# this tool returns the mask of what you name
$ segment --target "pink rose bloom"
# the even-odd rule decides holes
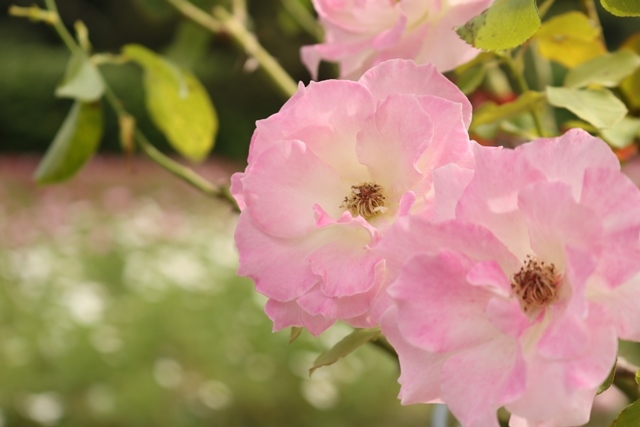
[[[640,191],[620,171],[619,162],[605,143],[581,130],[573,130],[560,137],[535,141],[512,150],[475,146],[475,171],[474,176],[450,174],[447,180],[458,194],[459,182],[469,182],[452,212],[457,218],[435,223],[416,214],[399,220],[377,248],[398,276],[388,289],[394,303],[381,320],[383,331],[398,352],[401,366],[401,399],[404,404],[444,401],[464,427],[499,427],[495,411],[502,406],[512,413],[510,427],[550,427],[586,424],[597,388],[604,381],[616,360],[617,338],[640,341],[640,254],[638,241],[640,230]],[[451,206],[446,187],[442,193],[435,183],[435,205],[445,195],[445,205]]]
[[[453,28],[462,25],[489,7],[493,0],[312,0],[325,31],[325,43],[303,47],[301,53],[303,61],[315,80],[319,61],[324,60],[338,63],[340,67],[340,77],[344,79],[357,79],[368,69],[383,61],[396,58],[411,59],[421,64],[433,63],[439,71],[447,71],[474,58],[479,51],[466,43],[456,34]]]
[[[441,165],[467,165],[472,160],[467,130],[472,109],[464,95],[431,66],[418,66],[411,61],[395,60],[381,64],[367,73],[357,82],[342,80],[325,81],[304,86],[274,115],[258,122],[251,142],[247,170],[233,175],[231,191],[242,210],[236,232],[236,242],[240,257],[239,274],[253,278],[258,291],[269,298],[265,310],[277,330],[290,326],[306,327],[312,334],[319,334],[340,318],[357,327],[377,326],[386,298],[377,299],[385,278],[385,261],[370,250],[398,216],[426,207],[431,197],[431,170]]]

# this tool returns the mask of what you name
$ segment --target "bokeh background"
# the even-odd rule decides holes
[[[317,339],[305,334],[290,345],[288,331],[271,334],[271,324],[261,310],[264,303],[249,280],[236,277],[237,257],[232,241],[236,216],[225,203],[208,199],[138,155],[128,162],[120,154],[116,117],[108,114],[105,134],[99,153],[72,182],[44,188],[33,185],[32,174],[72,103],[52,96],[70,55],[50,27],[7,16],[8,5],[30,6],[34,0],[0,0],[0,426],[329,426],[428,426],[431,412],[427,406],[401,407],[396,398],[398,369],[395,360],[371,345],[363,347],[347,358],[308,377],[308,369],[315,357],[351,331],[339,324]],[[86,22],[95,51],[116,53],[127,43],[141,43],[194,71],[206,87],[219,113],[220,129],[212,158],[195,169],[215,183],[226,184],[231,173],[243,167],[255,121],[276,112],[284,101],[227,37],[215,36],[179,16],[164,0],[58,0],[59,12],[69,27],[77,18]],[[315,42],[279,0],[250,0],[251,25],[264,45],[297,80],[308,81],[309,76],[299,60],[299,46]],[[134,65],[102,67],[111,86],[156,146],[172,154],[163,136],[150,122],[144,109],[140,70]],[[609,23],[603,13],[608,40],[615,48],[639,21]],[[224,1],[197,0],[193,2],[204,9]],[[325,64],[321,76],[330,77],[336,71]],[[557,0],[558,11],[575,3]],[[603,418],[595,418],[592,426],[604,425]],[[620,403],[621,397],[613,394],[609,400]]]

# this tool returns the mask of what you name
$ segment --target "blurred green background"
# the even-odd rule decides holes
[[[0,157],[0,412],[0,426],[346,426],[428,426],[427,406],[401,407],[397,399],[397,363],[379,349],[368,345],[331,367],[319,369],[310,378],[307,371],[316,356],[350,332],[350,328],[340,324],[316,339],[305,333],[290,345],[288,331],[271,333],[271,324],[262,311],[264,299],[254,291],[251,281],[234,276],[237,260],[232,239],[236,217],[225,203],[209,200],[146,161],[133,162],[134,173],[125,173],[121,158],[97,157],[73,182],[40,190],[30,183],[30,172],[37,158]],[[214,181],[224,179],[230,168],[209,162],[200,171]]]
[[[249,280],[235,277],[237,262],[233,241],[235,216],[226,205],[207,199],[141,157],[128,164],[120,157],[116,117],[109,114],[100,154],[70,183],[40,189],[32,183],[31,174],[66,115],[72,102],[55,98],[52,93],[62,77],[69,54],[50,27],[7,16],[8,5],[31,6],[34,0],[0,0],[0,426],[323,426],[429,426],[428,406],[401,407],[397,399],[397,362],[369,345],[331,367],[319,369],[310,379],[307,371],[314,357],[351,331],[339,324],[316,340],[306,334],[290,345],[287,331],[271,334],[271,324],[261,310],[264,303]],[[260,74],[247,68],[247,57],[236,49],[227,37],[215,36],[180,17],[164,0],[57,0],[61,16],[70,28],[77,18],[86,22],[95,51],[118,53],[124,43],[142,43],[194,71],[206,87],[218,111],[220,127],[213,158],[196,169],[215,183],[227,183],[230,173],[243,167],[255,121],[277,112],[284,101]],[[307,83],[309,76],[299,60],[299,46],[314,43],[278,0],[250,0],[251,25],[262,43],[296,79]],[[140,69],[132,65],[101,67],[109,82],[150,140],[161,149],[172,152],[161,133],[151,124],[144,108]],[[615,47],[638,21],[608,24],[607,38]],[[204,9],[225,1],[197,0],[193,2]],[[333,70],[325,65],[320,76],[331,76]],[[573,2],[557,0],[559,10]],[[604,425],[600,418],[593,425]]]

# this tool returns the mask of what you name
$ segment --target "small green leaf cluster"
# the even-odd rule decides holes
[[[458,34],[470,44],[486,51],[473,60],[455,70],[454,78],[461,89],[470,96],[475,108],[470,130],[478,140],[493,143],[501,140],[511,146],[536,137],[556,135],[571,127],[580,127],[604,139],[617,151],[622,160],[636,151],[634,144],[640,137],[640,33],[633,35],[616,51],[607,51],[599,21],[592,2],[582,2],[587,6],[584,12],[575,10],[560,12],[549,8],[553,1],[542,2],[539,10],[535,0],[498,0],[488,9],[457,29]],[[602,6],[616,16],[640,16],[640,2],[620,0],[602,0]],[[556,13],[551,18],[543,19],[550,10]]]
[[[132,60],[144,70],[143,84],[146,96],[146,107],[154,124],[160,129],[174,149],[189,160],[197,162],[204,160],[213,147],[218,128],[217,113],[208,94],[195,75],[150,50],[138,45],[128,45],[123,48],[121,57],[114,57],[99,54],[91,55],[87,28],[80,22],[76,24],[76,43],[59,22],[59,18],[55,15],[56,19],[51,22],[67,41],[72,53],[63,78],[55,92],[56,97],[74,99],[74,104],[37,169],[35,176],[36,182],[40,184],[58,183],[74,176],[88,161],[97,150],[104,131],[102,99],[106,98],[118,115],[122,148],[129,155],[135,147],[135,142],[144,137],[136,130],[135,119],[126,112],[105,81],[99,69],[99,65],[106,62],[118,65]],[[138,141],[141,145],[147,141]]]

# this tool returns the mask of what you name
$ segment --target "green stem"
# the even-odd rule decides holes
[[[599,29],[600,36],[601,42],[605,43],[604,35],[603,33],[601,24],[597,10],[594,0],[580,0],[583,8],[595,26]]]
[[[230,202],[235,211],[240,211],[228,188],[223,187],[219,188],[216,187],[204,178],[196,173],[191,169],[176,162],[156,149],[139,129],[135,129],[135,139],[146,154],[150,158],[165,169],[197,189],[208,195]],[[45,0],[46,5],[48,10],[54,14],[57,18],[52,20],[52,24],[71,52],[86,55],[86,54],[80,46],[70,34],[64,26],[61,21],[56,7],[55,0]],[[119,118],[132,116],[123,108],[122,104],[105,80],[101,73],[100,76],[104,82],[105,92],[105,98],[116,114]]]
[[[233,197],[226,187],[217,188],[208,181],[196,173],[191,169],[180,164],[165,155],[154,147],[140,130],[136,128],[135,137],[138,144],[147,155],[158,164],[171,173],[207,195],[223,200],[230,203],[236,212],[240,211]]]
[[[233,0],[232,5],[232,10],[233,14],[240,22],[245,23],[246,23],[247,19],[247,7],[246,0]]]
[[[554,4],[555,0],[546,0],[539,6],[538,11],[539,15],[541,19],[544,17],[553,4]]]
[[[286,11],[292,16],[301,27],[317,41],[322,41],[324,34],[322,27],[317,22],[313,14],[298,0],[281,0],[281,2]]]
[[[186,0],[166,0],[178,10],[186,17],[215,33],[226,32],[233,38],[234,42],[240,46],[248,55],[256,59],[259,64],[276,88],[281,94],[286,99],[290,98],[297,90],[297,84],[275,59],[272,55],[267,52],[260,44],[254,36],[239,19],[221,7],[216,7],[213,12],[213,16],[194,6]]]
[[[235,211],[239,212],[239,208],[228,188],[224,187],[216,187],[207,180],[189,168],[178,163],[158,150],[151,144],[142,131],[136,128],[135,133],[135,138],[138,144],[148,157],[166,170],[189,184],[193,187],[210,196],[229,202]],[[125,110],[120,101],[110,87],[105,82],[105,98],[119,118],[129,116],[129,113]]]
[[[76,42],[72,35],[69,32],[62,22],[56,5],[55,0],[45,0],[45,4],[47,8],[50,12],[54,13],[56,17],[52,22],[53,27],[67,47],[73,54],[84,54],[83,49]]]
[[[503,54],[498,54],[502,60],[503,64],[505,65],[510,75],[517,85],[518,93],[522,94],[530,90],[522,72],[517,67],[513,59],[509,53],[505,53]],[[545,136],[544,128],[542,124],[542,120],[538,111],[531,107],[530,111],[538,134],[541,138]]]

